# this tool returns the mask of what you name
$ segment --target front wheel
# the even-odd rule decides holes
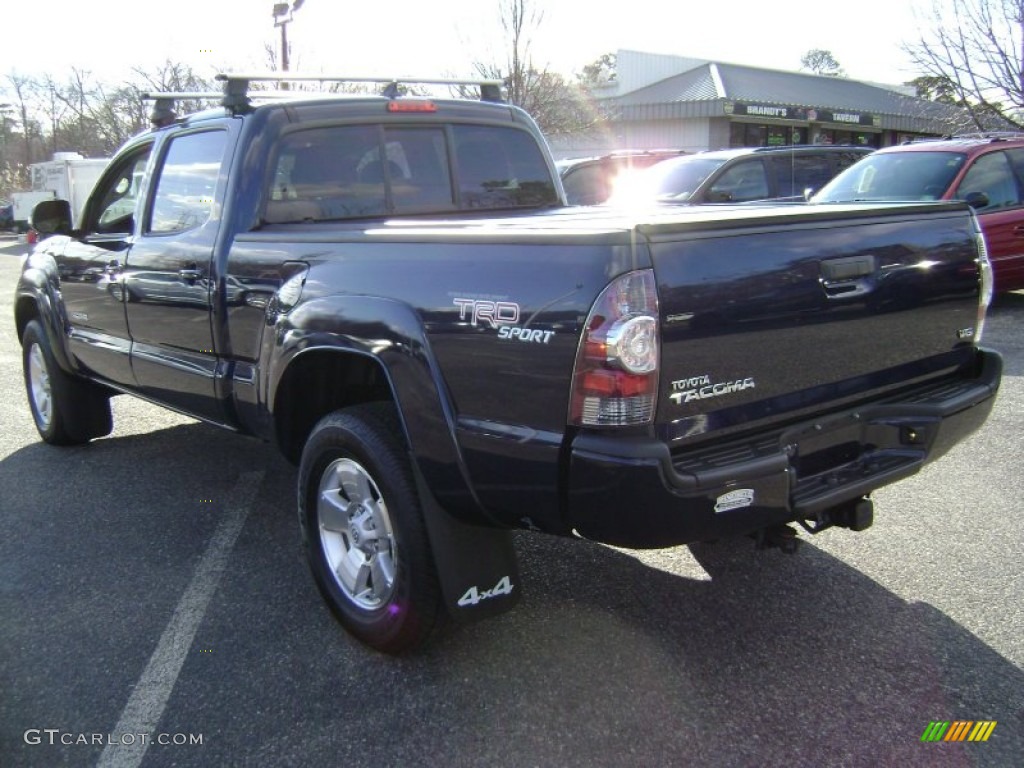
[[[112,429],[112,421],[109,397],[90,381],[75,378],[61,369],[57,363],[44,330],[36,319],[26,325],[22,338],[24,375],[28,399],[37,430],[44,441],[56,445],[75,445],[109,434]]]
[[[354,406],[328,415],[315,426],[304,449],[299,472],[299,515],[307,556],[316,584],[336,617],[349,632],[366,644],[385,653],[400,653],[422,645],[442,616],[440,593],[421,508],[396,413],[390,403]]]

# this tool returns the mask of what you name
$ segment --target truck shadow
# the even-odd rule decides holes
[[[993,300],[987,316],[983,344],[1004,353],[1004,374],[1010,376],[1024,376],[1024,342],[1021,335],[1021,329],[1024,324],[1024,290],[997,295]]]
[[[816,765],[848,763],[911,766],[976,764],[965,751],[923,752],[919,737],[930,720],[999,720],[1004,730],[998,748],[987,751],[981,764],[1010,765],[1024,750],[1024,672],[931,604],[907,601],[818,547],[805,543],[794,558],[775,551],[756,551],[749,539],[688,547],[710,580],[689,578],[641,563],[629,554],[596,545],[523,536],[519,538],[527,595],[524,605],[498,625],[479,625],[436,652],[435,662],[450,664],[454,645],[467,661],[460,672],[493,665],[496,643],[519,690],[530,690],[532,719],[550,724],[546,733],[564,733],[576,748],[590,750],[599,764],[610,764],[625,744],[640,744],[674,764],[741,765]],[[654,554],[665,566],[687,561],[687,547]],[[504,704],[492,701],[486,709],[501,712]],[[531,740],[529,729],[522,729],[515,738]],[[544,737],[537,735],[533,746],[541,750]]]
[[[232,649],[217,656],[189,657],[165,715],[169,722],[224,723],[201,753],[174,752],[175,765],[254,764],[265,759],[328,755],[337,763],[391,765],[401,756],[419,755],[423,765],[889,765],[912,766],[1011,765],[1024,751],[1024,671],[931,604],[907,601],[815,544],[806,543],[793,558],[740,540],[636,555],[602,545],[517,533],[524,599],[512,613],[447,633],[418,655],[392,659],[370,652],[343,634],[321,603],[302,561],[293,510],[295,473],[269,447],[194,423],[147,435],[115,436],[84,448],[58,451],[42,445],[27,446],[0,462],[0,506],[31,497],[37,509],[60,508],[60,499],[94,495],[137,506],[133,523],[120,527],[120,543],[138,577],[168,583],[165,604],[174,607],[181,581],[143,571],[152,560],[167,561],[168,539],[200,538],[214,526],[164,514],[186,498],[177,478],[220,477],[225,488],[246,471],[263,470],[264,483],[200,633],[205,644]],[[984,744],[922,744],[919,739],[930,720],[998,720],[992,740]],[[92,650],[79,634],[41,635],[47,620],[22,616],[17,649],[38,642],[65,660],[73,647],[86,657],[63,662],[81,665]],[[15,667],[24,650],[4,662],[14,695],[23,695],[37,671]],[[77,552],[107,546],[87,528],[75,533]],[[136,661],[143,664],[166,619],[161,612]],[[91,630],[94,643],[115,643],[118,626]],[[94,731],[111,728],[118,712],[110,712],[84,726]],[[89,686],[82,685],[73,708],[90,709]],[[44,612],[61,608],[26,599],[25,610]],[[195,560],[193,549],[177,563],[187,575]],[[34,721],[49,723],[46,708],[37,704]],[[38,534],[30,528],[21,534],[27,547]],[[347,706],[339,706],[338,691],[348,692]],[[11,587],[5,605],[16,606]],[[19,721],[6,730],[33,727]]]

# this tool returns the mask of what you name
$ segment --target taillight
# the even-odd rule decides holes
[[[387,111],[392,112],[436,112],[437,108],[436,104],[429,100],[417,99],[390,100],[387,105]]]
[[[569,418],[571,424],[582,426],[616,426],[645,424],[653,421],[657,394],[660,349],[658,329],[658,302],[653,271],[648,269],[622,275],[607,286],[597,299],[587,318],[576,360],[573,378]]]
[[[984,236],[980,228],[975,220],[975,235],[978,253],[978,264],[980,280],[980,292],[976,328],[974,339],[975,343],[980,343],[983,335],[985,316],[993,295],[993,277],[991,265],[987,252],[987,248]]]

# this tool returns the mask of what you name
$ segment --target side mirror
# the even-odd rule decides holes
[[[803,197],[805,202],[809,202],[817,190],[815,187],[809,186],[804,188],[803,193]]]
[[[35,206],[30,217],[30,225],[43,236],[58,235],[58,234],[67,235],[71,233],[72,227],[72,220],[70,204],[67,200],[44,200]]]
[[[963,199],[971,208],[978,209],[986,207],[990,204],[989,197],[983,192],[975,191],[967,194]]]

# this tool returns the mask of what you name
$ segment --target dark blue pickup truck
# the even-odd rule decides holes
[[[46,236],[26,260],[15,297],[29,402],[41,437],[52,444],[79,444],[111,432],[110,396],[125,392],[277,445],[300,469],[297,510],[317,587],[346,628],[372,647],[393,653],[419,646],[443,617],[484,617],[511,606],[521,591],[510,530],[525,529],[643,549],[751,533],[761,544],[789,544],[792,522],[814,532],[834,524],[861,531],[872,521],[871,491],[916,472],[982,424],[992,407],[1001,376],[1000,356],[979,347],[992,282],[983,240],[971,209],[961,204],[774,206],[631,210],[568,207],[543,138],[525,112],[493,100],[494,85],[485,84],[481,101],[399,96],[393,84],[384,95],[334,97],[303,94],[255,105],[247,88],[254,76],[226,76],[222,107],[179,119],[159,100],[154,129],[131,140],[114,158],[87,203],[81,229],[72,230],[67,204],[50,200],[36,208],[32,224]]]

